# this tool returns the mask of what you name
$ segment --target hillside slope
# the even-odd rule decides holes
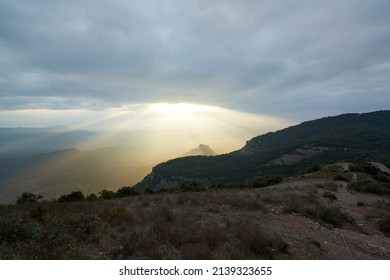
[[[381,172],[370,163],[357,163],[342,162],[324,166],[318,171],[290,177],[269,187],[231,185],[199,186],[197,189],[179,188],[152,194],[138,195],[134,193],[127,197],[110,199],[98,198],[75,202],[46,201],[13,205],[0,205],[0,259],[137,259],[142,260],[171,259],[214,259],[218,260],[239,259],[278,259],[389,260],[390,254],[390,174]]]
[[[194,181],[205,183],[228,183],[241,182],[259,176],[280,174],[281,175],[289,175],[304,170],[314,163],[322,163],[334,161],[361,159],[380,162],[390,166],[390,111],[379,111],[370,113],[358,114],[345,114],[333,117],[328,117],[306,122],[278,131],[269,133],[255,137],[246,143],[242,149],[228,154],[211,157],[200,156],[179,158],[162,163],[154,167],[151,174],[147,176],[139,183],[135,185],[136,189],[142,191],[148,187],[155,188],[168,188],[183,182]]]

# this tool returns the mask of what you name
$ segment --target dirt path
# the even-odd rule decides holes
[[[326,207],[336,207],[354,219],[354,223],[349,223],[345,224],[340,228],[333,228],[324,226],[313,220],[298,214],[284,214],[280,205],[269,205],[271,219],[277,221],[275,225],[278,230],[289,243],[292,256],[297,259],[390,259],[390,239],[380,232],[373,220],[367,219],[372,211],[372,205],[379,203],[385,204],[390,202],[388,198],[370,194],[352,192],[348,190],[346,182],[333,182],[338,185],[337,190],[332,192],[337,199],[333,200],[323,197],[323,193],[330,191],[319,186],[330,182],[328,180],[307,177],[296,180],[286,181],[280,184],[259,190],[264,195],[271,195],[277,192],[284,192],[287,196],[289,193],[305,195],[309,192],[315,193],[320,203]],[[357,202],[361,202],[363,206],[358,206]]]

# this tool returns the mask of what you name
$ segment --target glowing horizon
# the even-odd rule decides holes
[[[0,126],[27,127],[43,127],[63,125],[75,130],[86,130],[106,132],[143,132],[143,139],[138,139],[151,154],[156,154],[155,149],[170,151],[195,147],[202,143],[207,144],[215,148],[217,153],[225,153],[242,147],[246,141],[255,136],[291,125],[293,121],[271,116],[247,113],[203,104],[179,103],[161,103],[127,104],[117,108],[111,108],[99,111],[87,110],[50,110],[46,109],[30,110],[0,111],[0,116],[3,121]],[[106,145],[111,141],[109,133],[100,138],[91,140],[86,146],[93,146]],[[6,119],[10,125],[4,125]],[[27,122],[23,126],[23,121]]]

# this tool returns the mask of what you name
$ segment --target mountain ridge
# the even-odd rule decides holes
[[[142,191],[149,187],[155,189],[175,186],[183,182],[196,181],[204,183],[233,183],[245,181],[258,176],[273,175],[288,175],[303,171],[315,162],[329,162],[348,159],[364,159],[381,162],[390,166],[390,110],[384,110],[370,113],[350,113],[307,121],[300,124],[276,131],[257,136],[247,141],[244,147],[231,153],[212,157],[197,156],[174,159],[155,166],[145,178],[133,187],[137,190]],[[320,153],[302,159],[291,165],[283,164],[276,164],[275,161],[286,155],[304,149],[308,144],[313,149],[323,149]]]

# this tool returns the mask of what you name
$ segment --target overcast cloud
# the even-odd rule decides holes
[[[254,0],[228,1],[187,0],[149,1],[100,1],[0,0],[0,110],[31,109],[88,109],[97,110],[134,103],[165,102],[189,102],[215,105],[243,111],[302,119],[346,112],[363,112],[390,108],[390,0],[347,0],[311,1],[297,0],[275,1]]]

